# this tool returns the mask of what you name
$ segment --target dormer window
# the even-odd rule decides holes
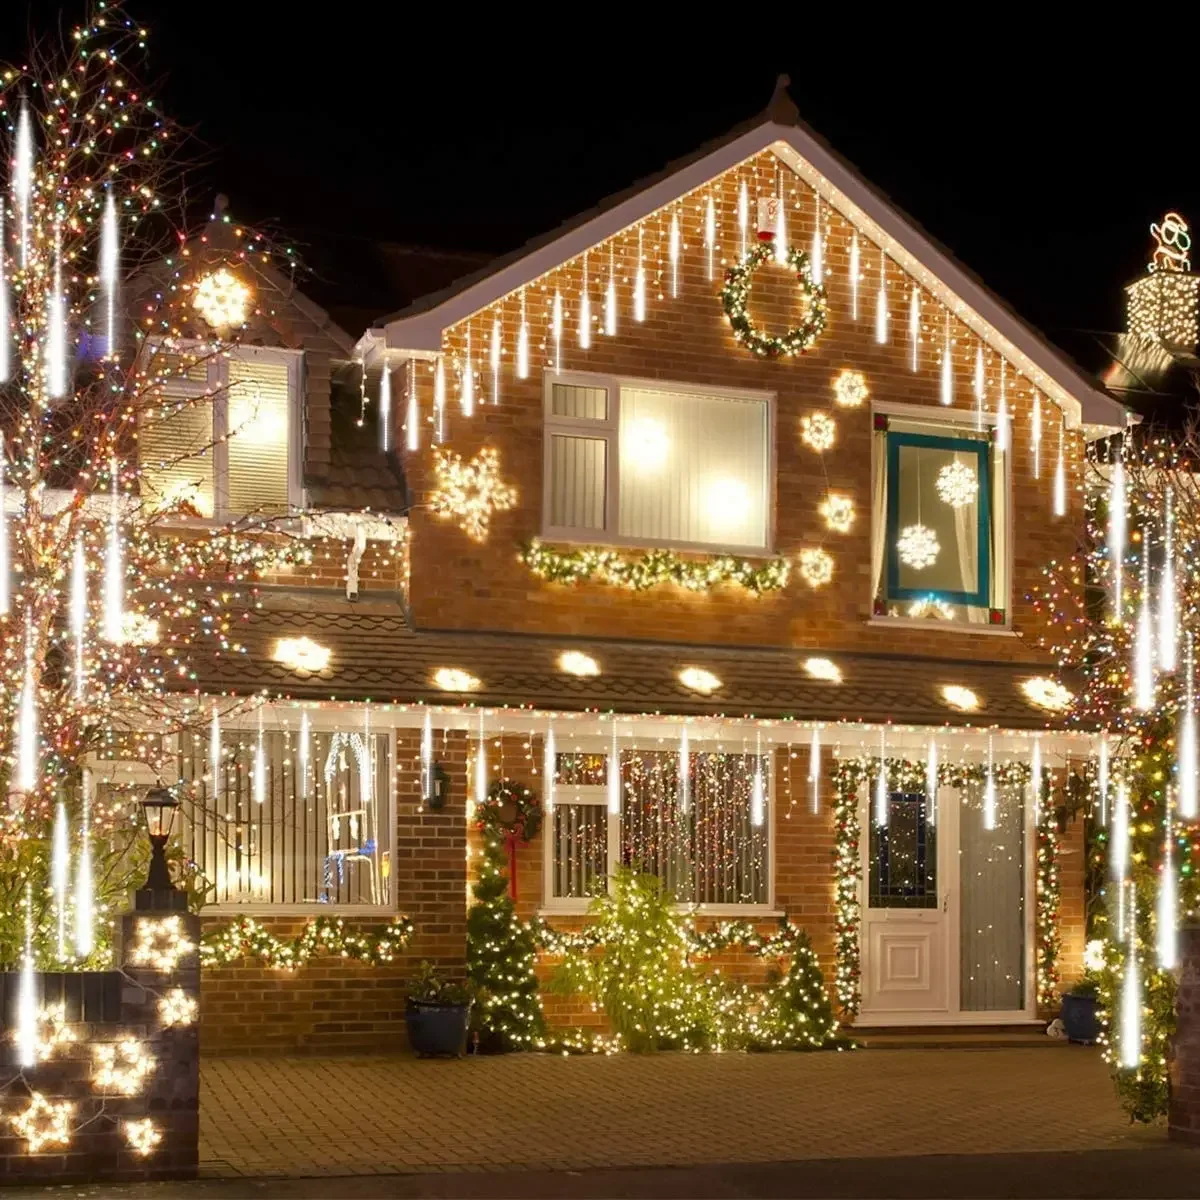
[[[279,517],[302,506],[299,459],[300,354],[291,351],[241,346],[226,352],[209,352],[201,345],[189,345],[179,352],[153,351],[150,370],[167,377],[140,415],[138,435],[144,497],[153,505],[176,507],[185,515],[220,521],[242,516]]]

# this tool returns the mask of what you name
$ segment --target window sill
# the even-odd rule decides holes
[[[1009,626],[995,626],[984,623],[979,624],[933,621],[923,618],[872,616],[866,621],[866,625],[907,629],[933,630],[942,633],[949,633],[1015,638],[1022,636]]]
[[[781,919],[787,915],[784,911],[765,905],[751,905],[719,904],[696,906],[683,904],[674,906],[679,913],[702,918],[739,918],[748,920]],[[582,905],[566,904],[559,906],[540,906],[537,915],[544,918],[561,917],[585,917],[589,916],[588,903]]]
[[[329,914],[345,917],[357,917],[389,919],[398,915],[396,908],[392,905],[350,904],[322,903],[314,901],[309,903],[272,904],[267,902],[225,903],[206,905],[197,913],[201,918],[212,917],[235,917],[240,916],[292,918],[300,916],[313,917]]]

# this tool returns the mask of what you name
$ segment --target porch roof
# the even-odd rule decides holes
[[[202,692],[246,695],[265,691],[273,697],[307,700],[474,706],[585,712],[646,713],[940,726],[987,727],[1022,730],[1066,727],[1066,719],[1033,706],[1021,690],[1022,681],[1052,672],[1042,667],[817,649],[693,645],[559,636],[413,631],[395,604],[368,603],[263,609],[248,620],[239,638],[244,652],[201,662],[196,682]],[[297,671],[274,660],[279,639],[307,637],[331,651],[327,668],[319,673]],[[716,675],[722,684],[707,696],[686,688],[677,677],[683,667],[699,667]],[[439,689],[433,678],[438,668],[456,668],[477,678],[479,686],[465,693]],[[568,649],[585,653],[598,662],[600,675],[584,678],[564,672],[557,661]],[[830,658],[843,674],[840,684],[810,677],[802,665],[809,655]],[[968,688],[979,697],[979,707],[969,713],[951,708],[941,694],[947,684]]]

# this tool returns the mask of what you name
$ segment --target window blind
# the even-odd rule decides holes
[[[228,471],[228,503],[232,513],[274,515],[288,511],[289,455],[288,431],[289,417],[289,369],[284,363],[232,358],[228,362]]]
[[[160,403],[167,408],[166,414],[158,407],[146,408],[139,423],[140,463],[148,501],[164,506],[187,503],[201,516],[211,517],[214,511],[212,399],[193,397],[188,403],[188,394],[174,394],[164,389]],[[170,410],[177,404],[183,405],[175,411]]]

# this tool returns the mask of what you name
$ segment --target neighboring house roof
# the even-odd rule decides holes
[[[300,699],[453,705],[465,702],[490,708],[515,707],[566,711],[667,712],[675,714],[882,723],[903,712],[905,723],[1034,729],[1046,727],[1046,714],[1030,705],[1019,688],[1021,681],[1041,672],[1027,665],[991,664],[841,652],[832,655],[844,674],[842,684],[812,680],[801,667],[802,650],[625,642],[577,638],[485,634],[414,632],[394,604],[325,602],[309,607],[267,607],[250,617],[237,636],[245,652],[199,662],[196,684],[205,692],[249,695],[260,692]],[[331,650],[330,667],[316,675],[296,673],[271,657],[278,638],[306,636]],[[482,686],[468,693],[450,693],[435,686],[432,675],[440,667],[460,668],[479,678]],[[684,688],[676,675],[688,665],[709,669],[724,683],[710,698]],[[601,664],[600,676],[581,678],[560,671],[557,659],[566,648],[587,652]],[[940,689],[949,683],[967,687],[978,693],[982,706],[974,714],[955,711],[942,702]]]
[[[988,288],[960,262],[799,119],[798,111],[786,93],[784,76],[768,111],[580,216],[441,290],[375,323],[389,349],[427,354],[440,351],[443,331],[585,251],[628,228],[679,197],[763,151],[772,151],[822,196],[985,341],[1014,364],[1063,408],[1070,422],[1113,428],[1125,425],[1122,406]]]

